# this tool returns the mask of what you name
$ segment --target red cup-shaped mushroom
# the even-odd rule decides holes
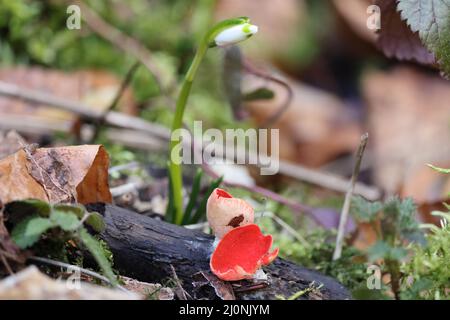
[[[271,250],[273,240],[271,235],[263,235],[259,227],[255,224],[251,224],[244,226],[235,228],[230,231],[221,239],[213,253],[210,260],[210,267],[212,272],[219,278],[226,281],[235,281],[245,279],[251,279],[256,272],[261,266],[270,264],[278,255],[279,249]]]
[[[221,238],[228,232],[234,228],[250,224],[254,222],[254,209],[246,202],[244,200],[232,197],[229,193],[221,189],[217,188],[211,193],[207,203],[207,217],[209,224],[217,238]]]

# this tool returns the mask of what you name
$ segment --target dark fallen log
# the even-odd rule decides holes
[[[206,298],[210,299],[218,298],[211,286],[205,285],[199,288],[195,285],[201,271],[210,276],[209,265],[209,258],[212,249],[213,237],[204,233],[187,229],[111,205],[95,204],[87,207],[104,215],[107,229],[100,236],[108,243],[114,256],[115,268],[125,275],[141,281],[152,282],[161,282],[174,277],[173,267],[183,287],[192,298],[199,299]],[[295,293],[305,289],[314,281],[316,285],[323,284],[322,288],[311,293],[302,295],[300,299],[349,299],[350,295],[347,289],[335,280],[319,273],[302,267],[278,257],[271,265],[264,267],[264,271],[269,275],[268,285],[255,285],[248,281],[241,281],[234,284],[236,299],[275,299],[279,296],[288,297]]]

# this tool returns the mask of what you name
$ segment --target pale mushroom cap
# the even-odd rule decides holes
[[[217,238],[222,238],[227,232],[239,226],[243,226],[254,222],[254,210],[248,203],[241,199],[230,197],[232,196],[220,189],[215,189],[209,198],[207,204],[207,217],[209,224]]]

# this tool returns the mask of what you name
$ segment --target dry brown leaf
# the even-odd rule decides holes
[[[0,159],[1,159],[9,155],[14,153],[20,149],[21,149],[23,145],[25,140],[16,132],[14,131],[10,131],[4,135],[1,131],[0,134]]]
[[[54,280],[42,273],[34,266],[29,266],[28,268],[20,272],[0,281],[0,300],[137,300],[141,299],[139,295],[132,293],[128,293],[82,282],[79,287],[75,287],[74,284],[68,285],[63,281]]]
[[[436,75],[428,74],[413,68],[399,67],[391,71],[378,71],[367,74],[363,82],[363,90],[368,108],[368,115],[369,133],[371,137],[370,144],[373,153],[372,158],[374,177],[376,184],[391,194],[399,192],[401,197],[412,196],[418,203],[433,202],[443,199],[450,191],[449,177],[434,171],[425,164],[429,163],[442,167],[450,167],[450,87],[448,81],[442,79]]]
[[[329,93],[292,80],[286,80],[293,90],[293,99],[288,109],[272,127],[280,129],[279,149],[281,158],[300,163],[313,167],[318,167],[334,159],[338,156],[348,152],[352,153],[358,146],[360,139],[361,129],[357,120],[339,98]],[[259,79],[251,75],[246,75],[243,82],[245,92],[250,92],[263,86],[275,92],[275,98],[268,100],[256,100],[246,103],[245,106],[258,124],[265,123],[283,104],[287,95],[287,90],[282,86]]]
[[[108,187],[108,174],[109,158],[104,148],[99,145],[84,145],[67,147],[34,149],[27,147],[0,161],[0,200],[3,204],[16,200],[31,198],[40,199],[51,202],[65,202],[76,201],[83,204],[95,202],[111,202],[112,198]]]
[[[28,162],[26,154],[24,150],[19,150],[18,152],[5,158],[0,161],[0,203],[5,204],[12,201],[31,198],[41,199],[47,201],[49,200],[44,189],[32,176],[29,172],[27,166]]]

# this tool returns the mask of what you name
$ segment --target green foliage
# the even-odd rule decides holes
[[[361,251],[349,246],[344,246],[341,258],[335,261],[332,260],[335,244],[335,231],[319,229],[298,231],[308,240],[308,245],[303,245],[290,235],[279,230],[270,218],[262,218],[259,222],[262,226],[264,231],[274,235],[274,245],[280,247],[280,255],[307,267],[333,277],[350,289],[355,299],[392,299],[392,294],[394,290],[397,298],[406,299],[448,299],[450,251],[450,228],[448,223],[442,222],[442,228],[431,226],[431,233],[426,235],[426,242],[420,226],[415,219],[416,207],[411,199],[400,199],[395,197],[383,202],[369,202],[356,196],[352,203],[352,215],[358,221],[368,223],[372,225],[379,237],[378,241],[366,250]],[[374,263],[380,267],[382,274],[389,273],[395,284],[392,289],[393,282],[387,284],[382,283],[380,290],[371,290],[367,288],[368,266]],[[450,213],[434,213],[440,215],[448,221],[450,217]]]
[[[104,230],[105,226],[104,220],[100,214],[96,212],[90,212],[87,214],[85,209],[82,205],[70,204],[72,205],[62,204],[53,204],[54,212],[58,212],[62,211],[63,214],[69,216],[76,216],[78,225],[81,222],[77,219],[85,219],[84,222],[91,227],[97,232],[101,232]],[[74,226],[75,224],[74,220],[73,222]]]
[[[102,270],[105,276],[115,285],[118,283],[115,275],[111,267],[110,263],[105,255],[105,253],[101,244],[98,240],[89,234],[85,228],[80,228],[78,232],[78,236],[82,242],[93,256]]]
[[[360,197],[356,197],[352,199],[352,207],[353,211],[352,212],[355,219],[361,222],[372,222],[376,220],[378,213],[382,210],[383,206],[382,202],[375,201],[377,202],[367,202],[364,198]]]
[[[382,251],[387,255],[394,254],[395,257],[399,254],[399,250],[391,250],[397,246],[401,248],[404,241],[408,241],[423,242],[423,235],[419,228],[419,225],[416,219],[417,208],[412,199],[408,198],[402,200],[397,197],[393,197],[389,199],[384,203],[378,202],[369,202],[361,197],[355,197],[352,201],[351,213],[358,222],[370,223],[376,232],[384,241],[376,244],[377,248],[374,248],[375,256],[379,256]],[[380,220],[380,228],[376,224],[377,220]],[[386,248],[387,245],[392,248]]]
[[[410,261],[402,265],[402,271],[408,280],[414,282],[410,287],[405,280],[404,289],[401,295],[403,299],[450,299],[449,284],[450,286],[450,225],[450,213],[437,212],[433,214],[441,216],[441,228],[434,226],[429,227],[432,232],[426,236],[427,240],[427,246],[412,245],[411,250],[414,252]]]
[[[367,250],[368,260],[371,262],[375,262],[381,259],[397,260],[401,260],[405,258],[408,252],[405,248],[399,247],[394,247],[390,246],[386,241],[379,240],[372,246]]]
[[[423,241],[423,236],[419,229],[419,225],[415,218],[417,209],[412,199],[407,198],[402,200],[397,197],[393,197],[382,203],[369,203],[360,197],[355,199],[352,209],[352,213],[356,220],[362,222],[369,222],[378,236],[378,241],[372,246],[367,249],[366,255],[369,262],[381,263],[382,273],[389,273],[391,279],[390,284],[391,290],[397,299],[399,298],[402,278],[400,270],[400,264],[407,257],[409,252],[405,248],[405,244],[409,242],[414,242],[419,243]],[[379,225],[376,223],[379,219]]]
[[[450,275],[448,266],[450,262],[450,229],[447,222],[450,218],[450,213],[434,213],[443,217],[442,228],[438,228],[433,225],[428,227],[432,229],[430,234],[424,235],[415,217],[416,207],[411,199],[401,199],[394,197],[383,203],[369,203],[361,198],[355,198],[352,207],[353,216],[359,221],[371,223],[379,237],[378,241],[366,251],[366,255],[369,262],[376,262],[382,265],[382,273],[389,273],[391,277],[391,289],[397,298],[408,299],[449,299],[448,288]],[[361,287],[356,293],[361,297],[367,297],[368,292]],[[379,226],[376,224],[379,219]]]
[[[188,224],[193,222],[192,219],[191,215],[192,211],[193,210],[200,192],[201,180],[203,175],[203,171],[199,167],[193,180],[193,182],[189,200],[184,213],[183,218],[183,223],[181,224]]]
[[[429,51],[433,52],[442,69],[447,75],[450,74],[450,0],[437,0],[433,1],[425,0],[398,0],[397,10],[401,12],[402,19],[406,20],[407,23],[413,32],[418,32],[420,38]]]
[[[219,187],[223,180],[223,176],[211,181],[207,187],[205,192],[202,195],[201,188],[201,183],[203,176],[203,171],[199,168],[195,175],[190,194],[189,199],[183,214],[182,224],[185,225],[198,223],[206,218],[206,205],[209,197],[215,188]],[[166,220],[172,223],[176,223],[175,216],[174,202],[171,184],[171,179],[169,174],[168,203],[165,216]]]
[[[367,266],[360,257],[362,253],[356,249],[349,246],[344,246],[341,259],[333,261],[332,257],[334,253],[336,232],[333,230],[328,230],[317,228],[310,231],[300,230],[308,242],[308,246],[303,245],[290,235],[279,231],[271,218],[262,218],[258,223],[262,225],[264,232],[274,235],[274,246],[279,247],[280,251],[280,255],[301,265],[318,271],[335,278],[345,286],[351,290],[358,287],[363,283],[365,284],[367,276],[366,272]]]
[[[36,243],[40,239],[41,235],[51,228],[55,226],[54,222],[47,218],[43,218],[37,215],[35,215],[27,218],[17,225],[13,230],[11,234],[13,240],[20,248],[24,249],[29,247]]]
[[[104,274],[113,284],[117,284],[117,280],[112,270],[110,262],[102,245],[97,239],[90,235],[84,226],[85,224],[93,228],[95,231],[100,232],[104,229],[104,222],[102,218],[98,213],[92,212],[87,212],[83,206],[79,205],[57,204],[52,205],[40,200],[26,200],[22,201],[18,201],[8,204],[8,211],[10,215],[14,215],[16,211],[21,209],[30,214],[15,225],[12,231],[12,239],[19,247],[23,249],[38,245],[39,241],[52,228],[56,233],[52,234],[52,238],[58,238],[65,242],[70,239],[83,244],[92,255],[102,270]],[[63,251],[65,246],[54,246]],[[52,254],[59,256],[59,251]]]
[[[314,280],[312,283],[310,283],[308,287],[293,294],[290,297],[286,298],[285,297],[281,295],[277,295],[276,298],[279,300],[296,300],[305,295],[311,292],[320,292],[320,290],[323,286],[323,284],[318,285],[316,288]]]
[[[52,210],[51,214],[49,219],[57,226],[61,228],[62,230],[67,231],[73,231],[77,229],[80,225],[80,222],[76,215],[70,212],[59,210],[55,209],[57,210]]]

